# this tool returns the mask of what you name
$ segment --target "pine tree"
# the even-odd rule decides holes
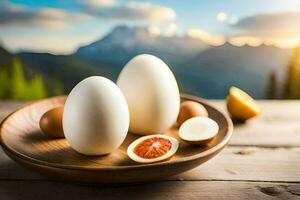
[[[56,96],[61,95],[65,92],[64,91],[63,87],[60,81],[58,80],[60,79],[55,78],[53,82],[54,82],[53,85],[53,95]]]
[[[16,99],[21,100],[31,100],[43,98],[47,97],[48,93],[44,83],[43,78],[41,75],[37,74],[29,80],[26,80],[21,62],[16,57],[14,60],[13,58],[13,63],[7,83],[9,83],[7,85],[3,86],[3,90],[6,90],[8,94],[6,98]],[[2,83],[1,79],[0,83]],[[1,95],[0,98],[2,98]]]
[[[38,75],[36,75],[30,80],[29,80],[26,86],[26,95],[22,98],[30,100],[31,99],[36,99],[43,98],[47,97],[47,91],[44,84],[42,76]]]
[[[4,68],[0,70],[0,99],[5,99],[9,98],[9,83],[10,85],[9,80],[10,80],[8,70],[5,68]]]
[[[24,98],[26,91],[25,92],[26,86],[26,81],[24,75],[23,69],[19,59],[15,58],[14,57],[13,61],[11,73],[10,84],[10,97],[13,99],[24,99]]]
[[[272,71],[269,75],[268,83],[267,88],[267,98],[270,99],[276,99],[277,95],[277,86],[276,75],[274,71]]]
[[[300,47],[296,48],[288,67],[287,75],[284,88],[284,97],[288,99],[295,99],[300,98]]]

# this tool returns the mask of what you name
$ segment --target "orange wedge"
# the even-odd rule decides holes
[[[235,87],[231,87],[229,91],[229,93],[227,97],[227,109],[233,119],[244,121],[248,119],[252,118],[260,114],[261,110],[260,108],[252,97],[245,92],[240,89]]]
[[[141,137],[137,139],[128,146],[127,152],[128,156],[134,161],[141,163],[151,163],[165,161],[169,159],[175,154],[177,150],[179,145],[178,141],[174,138],[170,136],[156,134],[158,135],[150,135]]]

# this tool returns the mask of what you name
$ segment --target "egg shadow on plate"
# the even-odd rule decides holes
[[[64,146],[57,145],[55,146],[51,145],[47,145],[49,146],[45,146],[45,148],[40,148],[33,153],[30,154],[30,157],[38,160],[41,161],[53,164],[69,165],[86,166],[92,166],[99,165],[98,161],[105,156],[87,156],[79,153],[74,150],[68,145],[62,145]]]
[[[183,158],[191,156],[196,155],[207,150],[211,148],[212,141],[208,144],[198,145],[193,145],[186,142],[180,141],[178,150],[175,155],[176,155],[176,158]]]
[[[57,138],[50,136],[49,136],[45,134],[40,130],[34,130],[36,131],[31,131],[31,132],[26,134],[22,134],[22,136],[21,137],[24,142],[29,142],[34,144],[43,142],[55,140],[60,140],[65,138]]]

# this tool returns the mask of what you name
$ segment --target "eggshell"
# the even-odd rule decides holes
[[[204,106],[199,103],[192,101],[186,101],[182,103],[181,102],[179,114],[177,120],[178,125],[181,125],[185,121],[191,118],[199,116],[206,117],[208,117],[208,113]]]
[[[64,136],[62,125],[62,117],[64,108],[65,107],[61,106],[49,110],[43,114],[39,122],[40,127],[43,132],[44,133],[50,136],[59,138]]]
[[[88,155],[101,155],[110,153],[119,147],[126,137],[129,125],[129,113],[126,101],[122,93],[117,86],[111,81],[103,77],[98,76],[94,76],[85,79],[75,86],[67,98],[65,105],[63,117],[63,129],[67,140],[73,149],[80,153]]]
[[[127,101],[130,114],[130,131],[134,133],[142,135],[155,134],[170,128],[175,123],[179,111],[180,101],[180,95],[176,80],[173,74],[167,65],[160,59],[151,55],[143,54],[135,57],[126,64],[118,77],[117,84],[123,93]]]

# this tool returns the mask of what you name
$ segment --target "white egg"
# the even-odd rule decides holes
[[[178,115],[180,104],[180,95],[176,80],[173,74],[167,65],[160,59],[152,55],[142,54],[144,55],[139,55],[130,60],[125,66],[118,77],[117,84],[125,96],[129,108],[130,118],[130,126],[129,130],[134,133],[142,135],[159,133],[171,127],[175,122]]]
[[[119,147],[124,140],[127,134],[129,125],[129,113],[126,101],[120,89],[111,81],[103,77],[97,76],[93,76],[83,80],[74,87],[66,100],[63,115],[63,128],[65,136],[68,142],[73,149],[80,153],[88,155],[101,155],[110,153]]]

